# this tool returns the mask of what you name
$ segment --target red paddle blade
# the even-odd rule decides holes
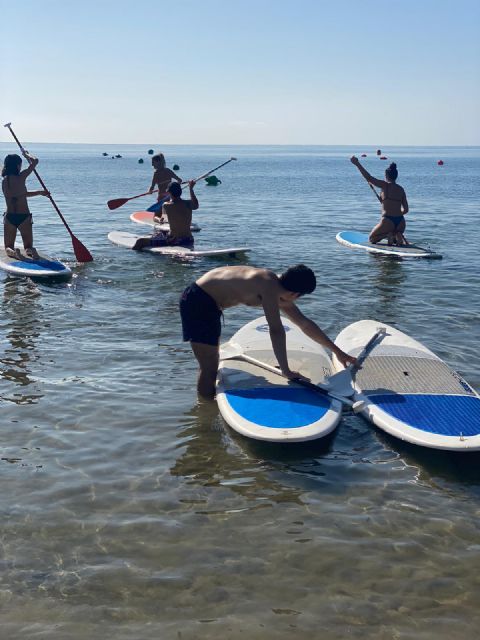
[[[76,259],[80,262],[88,262],[93,261],[93,257],[86,247],[74,236],[72,234],[72,243]]]
[[[115,209],[120,207],[127,202],[130,198],[119,198],[117,199],[109,200],[107,203],[108,208],[111,210]]]

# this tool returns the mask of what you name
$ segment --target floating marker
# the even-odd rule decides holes
[[[102,154],[103,156],[107,156],[110,155],[106,152],[103,152]]]
[[[441,166],[445,165],[444,164],[443,160],[439,160],[437,163],[437,165]]]
[[[221,180],[220,180],[215,176],[213,175],[205,178],[205,182],[210,186],[216,186],[219,184],[221,184]]]
[[[174,164],[173,166],[173,170],[179,170],[180,168],[178,164]]]
[[[382,160],[386,160],[388,158],[385,156],[380,156],[381,161]]]
[[[154,151],[153,149],[149,149],[148,152],[149,155],[153,155]]]
[[[144,161],[141,157],[138,161],[139,165],[140,164],[144,163]]]
[[[365,154],[361,154],[361,157],[367,157],[367,154],[363,153]]]
[[[379,148],[376,152],[377,156],[380,156],[382,152],[381,151]]]

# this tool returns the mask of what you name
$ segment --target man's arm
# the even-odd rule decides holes
[[[273,276],[266,280],[262,293],[262,304],[269,327],[269,332],[273,350],[276,357],[282,373],[288,377],[299,377],[295,372],[290,371],[288,361],[286,346],[286,334],[281,319],[278,301],[278,285]]]
[[[295,304],[292,303],[281,306],[281,311],[295,324],[302,330],[302,332],[314,341],[322,345],[336,355],[340,362],[345,366],[356,363],[356,358],[350,356],[337,347],[320,328],[315,322],[303,315]]]
[[[189,180],[189,188],[190,194],[191,206],[192,210],[197,210],[199,207],[199,203],[197,198],[193,190],[194,187],[196,183],[195,180],[191,180],[190,182]]]
[[[385,186],[385,181],[380,180],[375,178],[369,174],[367,170],[362,166],[360,162],[356,156],[352,156],[350,160],[358,169],[364,178],[371,184],[378,187],[383,189]]]

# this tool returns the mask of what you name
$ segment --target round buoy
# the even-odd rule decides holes
[[[367,154],[363,153],[362,155],[361,153],[361,157],[367,157]]]
[[[174,164],[173,166],[173,170],[179,170],[180,168],[178,164]]]
[[[154,151],[153,149],[149,149],[148,152],[149,155],[153,155]]]
[[[216,176],[213,175],[206,178],[205,179],[207,185],[211,186],[215,186],[222,183],[221,182]]]
[[[118,154],[114,157],[117,158],[121,158],[123,157],[119,154]]]
[[[144,161],[141,157],[138,161],[139,164],[144,163]]]
[[[441,166],[445,165],[444,164],[443,160],[439,160],[437,163],[437,165]]]
[[[382,152],[381,151],[379,148],[376,152],[377,155],[380,156]]]
[[[103,152],[102,155],[106,157],[106,156],[110,155],[106,152]]]

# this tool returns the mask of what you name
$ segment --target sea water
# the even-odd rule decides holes
[[[479,186],[480,148],[386,148],[381,150],[399,165],[399,180],[408,194],[407,238],[443,254],[443,260],[393,260],[345,248],[334,241],[338,230],[369,230],[379,220],[379,204],[348,157],[366,151],[365,167],[380,178],[388,162],[379,160],[373,148],[79,145],[31,144],[25,146],[40,158],[39,171],[74,233],[94,256],[94,262],[76,266],[69,234],[46,198],[31,198],[36,247],[68,263],[75,272],[70,283],[41,283],[0,275],[1,436],[0,623],[2,639],[239,639],[472,639],[480,623],[480,508],[480,454],[451,454],[410,446],[390,438],[359,417],[346,414],[332,440],[299,446],[268,445],[243,439],[225,426],[215,403],[196,402],[196,365],[188,344],[182,343],[177,303],[182,289],[207,270],[226,264],[247,264],[279,271],[301,261],[315,270],[319,286],[299,306],[333,338],[349,323],[369,317],[392,325],[421,341],[480,389]],[[221,186],[198,185],[197,248],[247,245],[253,250],[246,257],[185,261],[135,253],[111,244],[106,237],[111,230],[148,234],[148,228],[130,223],[129,214],[154,202],[144,197],[111,212],[105,202],[146,192],[151,182],[149,147],[165,153],[169,167],[177,162],[182,179],[193,178],[234,156],[238,159],[217,172]],[[237,308],[225,312],[224,340],[259,313],[257,309]],[[0,144],[1,155],[17,151],[7,142]],[[33,175],[28,188],[39,188]]]

